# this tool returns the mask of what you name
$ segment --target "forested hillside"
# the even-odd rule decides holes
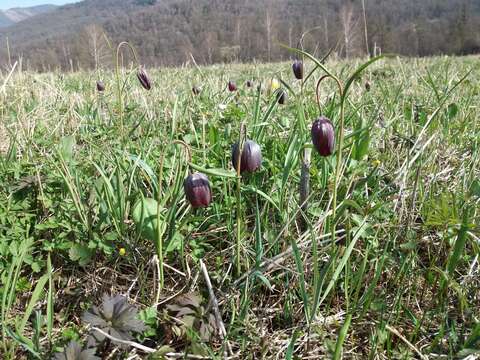
[[[0,10],[0,28],[10,26],[16,23],[27,19],[39,14],[45,13],[53,11],[57,7],[54,5],[41,5],[39,6],[35,6],[23,8],[14,8],[7,10]]]
[[[259,60],[266,61],[282,60],[292,55],[279,44],[295,46],[302,33],[315,28],[305,40],[305,46],[311,51],[324,52],[333,46],[338,56],[349,57],[382,51],[414,56],[423,56],[441,54],[466,54],[480,51],[480,1],[471,0],[364,0],[365,13],[360,0],[121,0],[87,0],[79,3],[65,6],[50,13],[39,15],[0,31],[0,59],[3,64],[22,58],[24,67],[42,70],[55,68],[72,69],[111,66],[111,52],[108,43],[115,44],[124,40],[132,43],[138,51],[142,62],[150,66],[178,65],[191,60],[191,54],[198,63]],[[9,39],[11,58],[7,59],[6,38]]]

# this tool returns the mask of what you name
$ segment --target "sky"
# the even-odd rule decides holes
[[[61,5],[75,2],[80,0],[0,0],[0,9],[3,10],[12,8],[17,7],[26,7],[38,5],[49,4]]]

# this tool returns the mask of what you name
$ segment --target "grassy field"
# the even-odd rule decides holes
[[[474,57],[444,59],[379,59],[352,78],[362,61],[339,62],[330,59],[304,82],[294,79],[290,63],[151,70],[152,90],[143,89],[132,71],[36,74],[20,72],[2,74],[0,93],[0,359],[96,359],[162,359],[181,358],[296,359],[344,358],[361,359],[462,358],[480,356],[480,124],[478,116],[480,97],[480,62]],[[232,164],[232,144],[250,138],[261,146],[263,161],[259,171],[238,175]],[[209,177],[213,198],[209,207],[193,209],[185,198],[183,183],[190,171],[201,171]],[[337,138],[335,153],[323,158],[312,146],[310,127],[321,114],[333,121]],[[277,104],[273,78],[279,79],[289,98],[284,105]],[[317,85],[327,69],[340,81],[342,93],[331,76]],[[315,69],[314,62],[305,57],[305,76]],[[237,92],[227,91],[228,80],[236,81]],[[95,89],[99,78],[106,84],[103,94]],[[200,87],[200,95],[192,93],[192,86]]]

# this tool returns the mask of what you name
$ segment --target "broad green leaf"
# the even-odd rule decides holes
[[[85,245],[78,244],[74,244],[70,249],[69,252],[69,256],[72,261],[74,261],[78,262],[80,266],[85,266],[89,264],[92,259],[93,255],[93,251],[90,249]]]
[[[152,198],[147,198],[143,197],[138,201],[137,201],[133,208],[133,220],[137,226],[137,230],[146,238],[149,240],[156,242],[157,238],[157,212],[158,204],[156,200]],[[164,232],[165,224],[163,220],[161,225]],[[161,216],[164,211],[163,207],[161,213]]]

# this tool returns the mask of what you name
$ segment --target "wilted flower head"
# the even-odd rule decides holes
[[[96,86],[98,92],[103,92],[105,90],[105,86],[103,82],[101,81],[97,81]]]
[[[100,307],[94,306],[83,314],[82,319],[84,322],[92,326],[100,329],[112,336],[121,340],[130,340],[134,339],[131,335],[132,332],[142,332],[147,330],[142,320],[137,319],[138,310],[135,306],[128,304],[126,297],[119,295],[112,297],[104,294],[102,304]],[[100,332],[94,332],[95,338],[99,341],[103,341],[105,337]]]
[[[322,116],[313,122],[311,132],[312,141],[315,147],[321,156],[329,156],[333,154],[335,145],[335,137],[334,128],[332,122],[327,118]]]
[[[258,144],[251,140],[247,140],[244,145],[242,151],[240,162],[240,172],[253,172],[261,167],[262,159],[261,149]],[[239,145],[237,141],[232,147],[232,163],[235,170],[237,169],[238,160],[239,156]]]
[[[246,82],[246,86],[249,88],[253,87],[253,81],[251,80],[247,80]]]
[[[365,83],[365,87],[366,91],[370,91],[371,87],[371,85],[369,81],[366,81]]]
[[[288,96],[286,92],[282,89],[280,89],[277,93],[277,100],[279,104],[283,105],[287,102]]]
[[[184,189],[187,200],[189,201],[193,208],[199,208],[208,207],[212,199],[211,189],[208,177],[204,173],[196,172],[198,173],[191,174],[185,179],[184,184]]]
[[[231,92],[233,92],[237,90],[237,86],[236,86],[235,82],[234,82],[230,80],[228,83],[228,90]]]
[[[151,80],[146,71],[144,68],[145,67],[140,67],[137,73],[137,77],[140,83],[146,90],[150,90],[152,86]]]
[[[59,352],[55,354],[52,360],[100,360],[100,357],[95,356],[96,348],[83,349],[78,343],[74,341],[70,341],[70,342],[63,352]]]
[[[300,80],[303,79],[304,73],[303,61],[297,60],[293,63],[292,68],[293,72],[296,78]]]

